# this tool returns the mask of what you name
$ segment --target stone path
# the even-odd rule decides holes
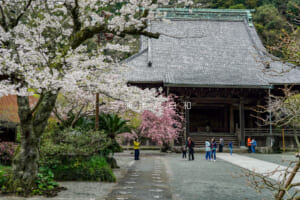
[[[118,184],[113,190],[105,199],[106,200],[154,200],[168,200],[172,199],[172,197],[168,183],[168,178],[166,172],[164,163],[162,161],[160,156],[152,156],[150,157],[141,157],[141,160],[135,162],[128,172],[126,176],[120,180]]]
[[[218,153],[218,158],[243,168],[251,171],[255,171],[257,173],[264,174],[269,173],[275,170],[277,170],[280,172],[273,173],[268,176],[272,179],[278,181],[282,179],[283,172],[287,167],[277,164],[270,162],[257,159],[246,156],[235,154],[232,155],[223,153]],[[294,182],[300,182],[300,175],[298,172],[295,177],[293,181]]]

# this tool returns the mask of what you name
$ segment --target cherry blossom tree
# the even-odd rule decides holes
[[[162,115],[156,115],[155,112],[148,110],[143,111],[141,115],[141,124],[136,130],[131,133],[127,133],[123,134],[124,138],[133,139],[137,137],[140,138],[147,138],[156,143],[160,145],[168,146],[170,142],[171,142],[177,139],[182,131],[183,125],[182,127],[183,117],[182,113],[179,113],[173,96],[169,96],[167,101],[163,103],[163,108]]]
[[[22,188],[21,192],[28,193],[34,188],[38,169],[39,151],[39,142],[60,91],[68,92],[85,91],[92,93],[98,92],[110,97],[136,102],[141,99],[147,104],[150,110],[152,102],[165,101],[162,96],[157,97],[155,90],[143,90],[127,87],[121,75],[125,68],[116,62],[109,56],[103,55],[104,47],[97,46],[91,50],[87,42],[93,39],[97,33],[113,34],[117,37],[124,37],[128,35],[142,35],[154,38],[158,38],[160,34],[147,31],[148,23],[161,13],[154,10],[158,7],[168,4],[168,0],[60,0],[0,0],[0,96],[11,94],[17,95],[21,130],[21,145],[13,161],[13,171],[11,186],[13,191]],[[34,107],[29,106],[29,96],[37,94],[41,97]],[[107,47],[117,49],[122,51],[128,48],[111,44]],[[181,4],[190,2],[181,0]],[[139,107],[136,111],[142,111]]]

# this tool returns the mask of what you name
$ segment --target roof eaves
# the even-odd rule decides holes
[[[137,84],[142,83],[145,84],[143,83],[150,84],[155,84],[159,83],[163,84],[163,80],[158,80],[154,81],[128,81],[129,84]]]
[[[271,85],[222,85],[210,84],[212,85],[206,84],[194,84],[174,83],[164,83],[164,86],[173,87],[202,87],[209,88],[207,87],[216,88],[252,88],[271,89],[274,87]]]

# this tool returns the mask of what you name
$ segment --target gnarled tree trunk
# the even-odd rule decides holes
[[[57,96],[57,92],[55,90],[55,94],[48,92],[44,93],[40,98],[37,104],[34,109],[30,109],[29,101],[29,97],[27,95],[26,97],[18,96],[17,99],[19,109],[18,111],[20,119],[21,133],[21,145],[18,150],[14,158],[13,163],[13,174],[11,184],[11,190],[25,193],[29,193],[36,185],[36,181],[38,169],[40,138],[47,124],[48,118],[49,118],[55,104]]]

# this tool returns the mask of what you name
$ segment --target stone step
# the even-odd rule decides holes
[[[231,143],[232,141],[233,146],[237,147],[238,145],[239,147],[239,142],[237,136],[231,135],[218,136],[206,135],[193,135],[195,136],[191,136],[194,142],[196,147],[201,147],[205,146],[205,142],[208,138],[210,142],[211,140],[211,138],[214,137],[218,145],[219,145],[220,136],[221,138],[222,136],[224,143],[224,147],[228,146],[230,141]]]

